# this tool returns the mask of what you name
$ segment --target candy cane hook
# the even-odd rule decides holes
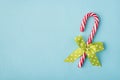
[[[93,43],[92,42],[92,41],[95,35],[98,28],[99,23],[99,19],[97,15],[95,13],[91,12],[87,14],[86,14],[83,19],[81,24],[80,31],[83,32],[84,32],[87,21],[89,17],[94,17],[94,21],[95,19],[94,24],[92,30],[88,39],[87,44]],[[86,53],[84,53],[81,57],[79,63],[78,62],[78,67],[81,68],[86,58]]]

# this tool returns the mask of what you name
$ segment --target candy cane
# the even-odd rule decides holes
[[[83,32],[84,32],[85,27],[88,19],[90,17],[94,17],[95,22],[93,28],[92,27],[92,32],[91,32],[87,42],[87,45],[91,43],[92,43],[92,41],[95,35],[98,28],[99,23],[99,19],[97,15],[95,13],[91,12],[87,14],[86,14],[83,19],[81,24],[80,31]],[[87,55],[86,54],[85,52],[81,57],[79,63],[78,62],[78,67],[81,68],[85,60]]]

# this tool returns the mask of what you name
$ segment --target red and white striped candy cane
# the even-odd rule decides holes
[[[95,22],[93,28],[92,27],[92,32],[91,32],[87,42],[87,45],[91,43],[92,43],[92,41],[95,35],[98,28],[99,23],[99,19],[97,15],[95,13],[91,12],[87,14],[86,14],[83,19],[81,24],[80,31],[83,32],[84,32],[85,27],[88,19],[90,17],[94,17]],[[79,63],[78,62],[78,67],[81,68],[86,58],[86,53],[84,53],[81,57]]]

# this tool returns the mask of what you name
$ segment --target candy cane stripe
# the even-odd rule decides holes
[[[95,35],[98,28],[99,23],[99,19],[97,15],[95,13],[91,12],[87,14],[86,14],[83,19],[81,25],[80,30],[82,33],[85,29],[87,21],[89,17],[94,17],[95,22],[94,23],[92,30],[92,32],[91,32],[89,37],[87,43],[88,44],[92,43],[92,41]],[[81,68],[84,63],[85,60],[87,55],[86,54],[85,52],[81,57],[79,63],[78,62],[78,67]]]

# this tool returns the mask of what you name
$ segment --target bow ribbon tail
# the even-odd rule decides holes
[[[101,51],[105,48],[104,47],[102,42],[95,42],[88,45],[89,50],[86,51],[86,53],[90,61],[93,66],[101,66],[100,62],[97,57],[96,54],[96,53]]]
[[[86,53],[89,59],[91,64],[94,66],[101,66],[101,64],[97,57],[95,53],[95,51],[89,50],[91,51],[86,51]]]
[[[65,62],[73,62],[78,58],[81,56],[82,56],[82,55],[84,52],[85,51],[80,48],[77,49],[70,54],[64,61]]]

